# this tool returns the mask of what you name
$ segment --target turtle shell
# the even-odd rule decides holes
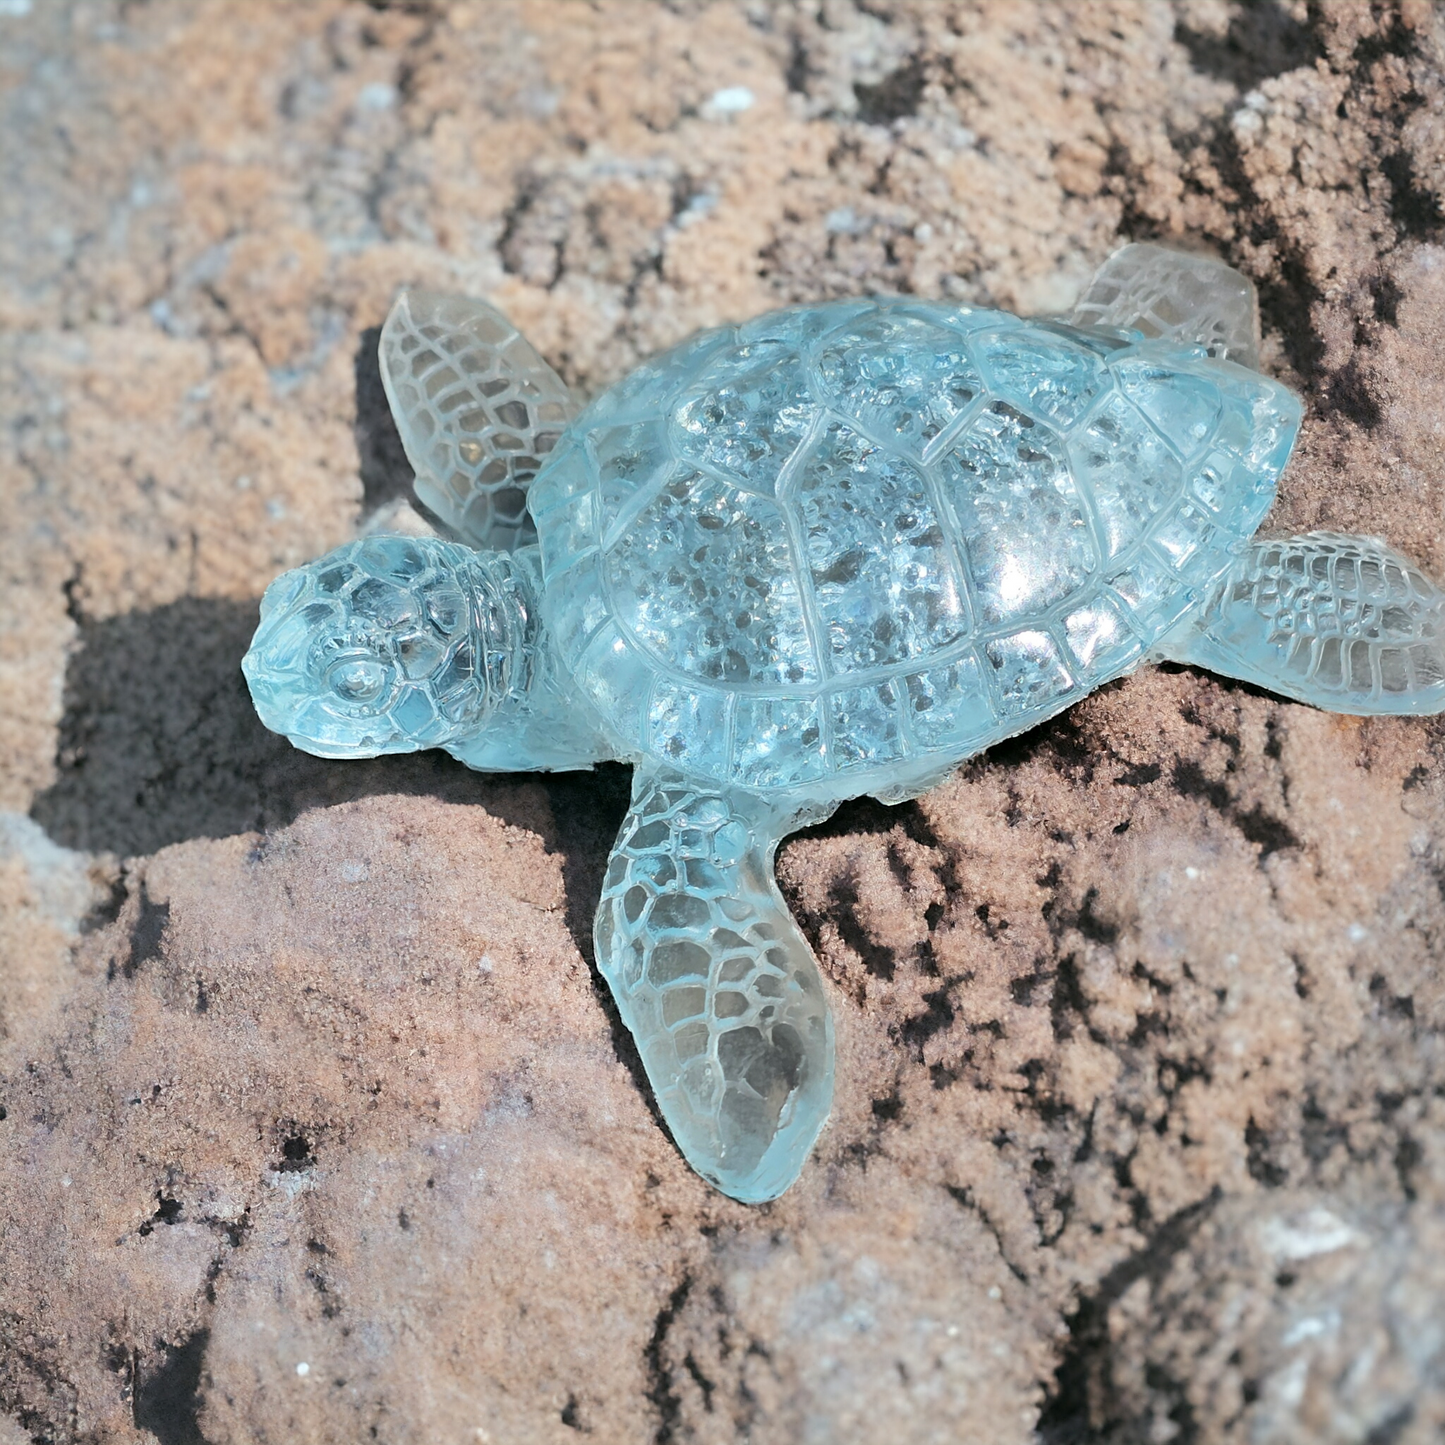
[[[1039,721],[1141,662],[1153,642],[1203,599],[1266,513],[1298,427],[1300,404],[1284,386],[1192,347],[913,299],[872,299],[795,308],[701,334],[638,369],[591,404],[570,427],[529,494],[543,555],[544,613],[564,666],[598,707],[624,756],[651,755],[684,771],[755,789],[805,789],[823,796],[894,792]]]

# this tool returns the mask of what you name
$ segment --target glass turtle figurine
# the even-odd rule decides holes
[[[773,879],[778,841],[860,793],[894,803],[922,792],[969,756],[1046,719],[1102,684],[1156,659],[1193,663],[1320,707],[1351,713],[1431,713],[1445,709],[1443,594],[1410,562],[1379,541],[1327,533],[1254,541],[1292,447],[1302,408],[1290,390],[1257,372],[1257,315],[1251,283],[1218,261],[1135,244],[1107,262],[1067,322],[902,297],[807,305],[705,332],[642,366],[580,411],[556,373],[498,312],[479,300],[416,292],[400,297],[380,337],[383,380],[423,501],[453,537],[368,536],[277,579],[267,590],[244,670],[262,721],[308,752],[343,759],[440,746],[479,770],[568,769],[617,758],[636,765],[631,807],[613,851],[595,923],[596,953],[678,1146],[697,1173],[737,1200],[767,1201],[794,1182],[830,1110],[834,1065],[828,991]]]

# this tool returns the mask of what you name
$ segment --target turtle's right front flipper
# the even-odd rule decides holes
[[[1207,606],[1155,645],[1154,658],[1193,664],[1327,710],[1353,714],[1430,714],[1445,711],[1445,595],[1411,562],[1379,540],[1316,531],[1291,538],[1252,542],[1218,585]]]
[[[679,1148],[695,1170],[724,1193],[747,1203],[776,1198],[795,1180],[830,1110],[833,1085],[833,1039],[830,1015],[817,964],[773,881],[773,856],[783,829],[793,826],[793,814],[775,810],[754,795],[687,782],[643,763],[635,776],[632,805],[614,850],[595,924],[597,962],[637,1043],[658,1103]]]
[[[565,383],[498,310],[475,298],[415,290],[399,296],[383,328],[379,348],[382,379],[404,447],[416,474],[414,486],[418,498],[464,541],[481,550],[511,550],[535,540],[535,530],[525,508],[527,489],[576,410]]]

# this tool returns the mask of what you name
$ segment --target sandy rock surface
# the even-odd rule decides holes
[[[778,873],[831,984],[840,1059],[835,1115],[799,1185],[773,1206],[745,1209],[706,1189],[672,1151],[591,960],[591,917],[627,774],[484,778],[439,757],[322,764],[261,731],[236,670],[268,579],[346,538],[405,493],[409,477],[381,398],[374,340],[400,284],[490,295],[584,394],[697,327],[795,301],[881,289],[1056,311],[1121,238],[1170,238],[1226,256],[1260,284],[1267,368],[1306,395],[1309,416],[1268,527],[1378,533],[1445,577],[1445,27],[1429,4],[1036,3],[343,3],[3,0],[0,14],[0,1322],[0,1444],[240,1445],[244,1442],[899,1442],[1433,1442],[1445,1431],[1445,734],[1440,722],[1333,718],[1185,668],[1142,672],[982,759],[910,806],[851,805],[783,850]]]

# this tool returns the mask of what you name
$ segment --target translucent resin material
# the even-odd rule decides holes
[[[500,612],[483,604],[483,593],[495,590],[486,558],[463,546],[431,539],[378,536],[353,543],[302,569],[286,573],[268,587],[262,600],[260,627],[242,665],[262,722],[306,749],[324,756],[351,757],[437,746],[480,729],[506,685],[513,658]]]
[[[1081,326],[1134,329],[1149,337],[1204,345],[1215,355],[1252,367],[1258,365],[1259,329],[1257,294],[1247,277],[1214,258],[1175,251],[1149,243],[1134,243],[1117,250],[1097,273],[1076,307],[1071,320]]]
[[[261,721],[306,751],[328,757],[363,757],[440,746],[474,767],[498,770],[583,767],[612,754],[590,709],[577,698],[540,635],[540,561],[535,546],[512,553],[483,553],[439,539],[378,535],[345,546],[272,582],[262,599],[260,627],[242,664]]]
[[[564,383],[519,332],[496,309],[468,298],[415,290],[400,297],[382,331],[379,360],[384,386],[408,457],[416,473],[414,487],[419,498],[464,540],[479,548],[507,549],[533,541],[535,534],[526,507],[526,491],[575,411]]]
[[[1138,663],[1155,639],[1207,596],[1268,509],[1299,420],[1299,402],[1278,383],[1174,342],[1107,338],[993,312],[917,301],[881,300],[797,308],[698,339],[656,364],[653,386],[603,396],[578,418],[530,494],[543,554],[544,610],[563,665],[612,728],[619,755],[649,756],[696,777],[759,791],[800,789],[816,802],[872,791],[901,797],[964,755],[1032,725]]]
[[[382,369],[423,500],[464,542],[379,537],[352,544],[273,583],[245,669],[262,719],[306,749],[336,757],[441,746],[478,769],[575,768],[609,756],[637,764],[631,808],[611,859],[596,920],[596,953],[678,1147],[701,1176],[742,1201],[771,1199],[793,1182],[828,1114],[833,1086],[833,1033],[818,967],[772,881],[779,838],[861,792],[893,802],[920,792],[974,752],[1033,725],[1151,657],[1190,660],[1339,711],[1424,712],[1445,708],[1442,596],[1413,566],[1378,543],[1326,535],[1251,545],[1294,441],[1301,405],[1288,390],[1224,357],[1251,357],[1256,324],[1250,283],[1215,262],[1132,246],[1106,264],[1070,325],[911,299],[857,300],[800,308],[701,334],[639,368],[577,415],[557,376],[491,307],[459,297],[404,296],[382,334]]]
[[[833,1078],[833,1031],[817,965],[773,882],[773,854],[792,817],[745,793],[703,788],[645,765],[636,774],[633,803],[611,860],[594,928],[598,964],[642,1050],[644,1063],[677,1144],[699,1172],[724,1192],[749,1203],[775,1197],[795,1179],[830,1109]]]
[[[1226,574],[1200,615],[1160,642],[1160,655],[1192,662],[1335,712],[1362,714],[1432,714],[1445,709],[1445,595],[1404,556],[1376,540],[1319,532],[1286,539],[1253,543]]]

